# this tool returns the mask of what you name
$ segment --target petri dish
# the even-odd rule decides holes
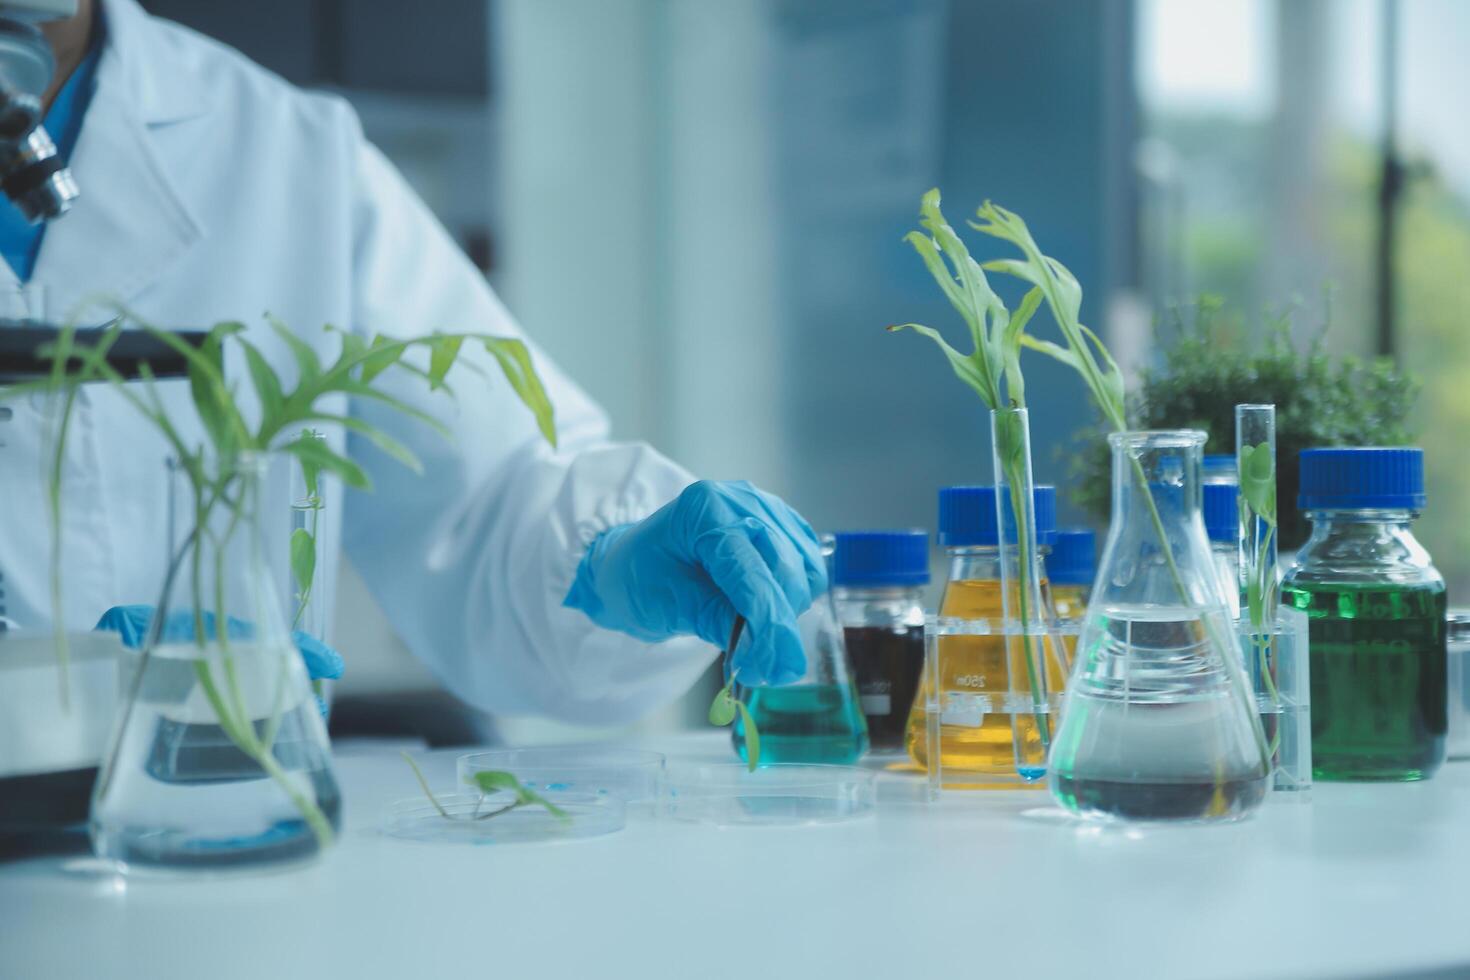
[[[384,816],[381,829],[386,835],[401,839],[435,843],[502,844],[584,839],[615,833],[625,826],[625,808],[622,800],[612,796],[575,793],[544,793],[546,798],[564,812],[559,816],[540,806],[523,806],[507,809],[514,801],[513,793],[435,793],[448,818],[422,795],[392,802]]]
[[[475,774],[482,771],[503,771],[511,773],[525,786],[540,793],[558,793],[567,792],[616,797],[625,803],[653,806],[660,796],[665,769],[665,756],[657,752],[585,745],[573,746],[486,750],[460,756],[457,763],[457,778],[461,787],[472,786]]]
[[[673,819],[723,826],[784,826],[837,823],[870,815],[875,805],[876,772],[862,768],[830,765],[775,764],[749,772],[745,764],[733,763],[682,767],[669,771],[663,813]]]

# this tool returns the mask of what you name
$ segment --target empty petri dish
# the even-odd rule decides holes
[[[556,813],[538,805],[510,806],[516,801],[513,793],[441,793],[436,796],[447,817],[424,796],[401,799],[389,806],[381,826],[384,833],[395,838],[438,843],[497,844],[583,839],[621,831],[625,824],[624,801],[612,796],[575,793],[549,793],[542,794],[562,812]]]
[[[823,765],[780,764],[763,767],[751,773],[744,764],[733,763],[680,767],[669,771],[663,813],[675,819],[724,826],[826,824],[854,819],[869,814],[874,808],[876,772],[856,767]]]
[[[475,774],[482,771],[503,771],[511,773],[525,786],[541,793],[571,792],[616,797],[628,804],[654,804],[660,796],[665,767],[665,757],[657,752],[585,745],[574,746],[487,750],[460,756],[457,763],[457,777],[461,786],[472,786]]]

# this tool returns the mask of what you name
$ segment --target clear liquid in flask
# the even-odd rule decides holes
[[[1270,782],[1251,717],[1256,705],[1242,701],[1244,687],[1227,675],[1234,666],[1224,660],[1233,628],[1222,610],[1183,605],[1115,604],[1094,608],[1079,644],[1079,669],[1072,682],[1052,764],[1053,791],[1066,806],[1083,815],[1145,820],[1231,819],[1244,815],[1261,802]]]

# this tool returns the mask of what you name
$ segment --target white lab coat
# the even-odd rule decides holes
[[[97,71],[97,86],[70,164],[82,191],[74,210],[47,229],[32,281],[47,288],[49,316],[63,320],[91,295],[121,300],[152,323],[183,328],[241,319],[288,380],[294,363],[260,318],[268,310],[317,341],[323,359],[335,355],[335,342],[317,333],[322,324],[393,335],[462,330],[525,336],[476,271],[382,155],[365,141],[354,113],[340,97],[300,92],[228,48],[142,11],[133,0],[104,0],[109,35]],[[535,360],[555,406],[561,447],[553,453],[491,362],[486,381],[456,367],[454,401],[409,377],[394,392],[446,420],[455,433],[449,442],[424,427],[355,403],[349,409],[382,424],[410,446],[426,465],[421,477],[353,439],[346,447],[371,472],[375,493],[329,491],[323,534],[329,557],[344,548],[409,646],[451,690],[482,709],[605,724],[629,720],[685,691],[707,665],[714,651],[690,638],[650,646],[596,627],[580,612],[561,606],[587,542],[609,526],[641,518],[677,494],[689,475],[645,445],[609,443],[607,421],[598,407],[539,351]],[[82,400],[66,461],[65,546],[66,626],[86,629],[111,604],[157,602],[164,561],[165,444],[112,391],[92,387]],[[0,453],[0,561],[5,563],[8,616],[25,627],[51,620],[46,584],[46,520],[39,476],[39,405],[17,404]],[[180,414],[191,417],[183,381],[163,385]],[[334,595],[335,560],[319,572],[326,595]],[[567,229],[568,254],[576,252],[575,229]],[[578,288],[570,262],[566,288]]]

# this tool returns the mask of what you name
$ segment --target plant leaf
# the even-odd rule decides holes
[[[268,313],[265,317],[270,327],[286,345],[292,354],[298,369],[297,389],[299,389],[318,379],[323,371],[317,354],[313,347],[305,342],[278,318]]]
[[[911,330],[932,340],[943,351],[955,375],[961,380],[974,389],[988,407],[994,409],[998,407],[993,400],[995,396],[993,389],[986,381],[972,359],[955,350],[934,328],[914,323],[892,325],[886,329],[892,332]]]
[[[743,702],[736,700],[735,704],[741,719],[747,752],[747,764],[749,772],[754,772],[759,764],[761,747],[759,731],[747,707]]]
[[[552,448],[557,446],[557,440],[553,407],[532,362],[528,349],[522,341],[512,338],[485,337],[483,341],[484,347],[498,362],[506,379],[522,402],[533,413],[542,436]]]
[[[305,457],[298,456],[298,461],[301,467],[306,491],[308,498],[320,498],[320,475],[322,467],[317,459],[309,455]],[[302,431],[297,435],[297,440],[304,440],[311,439],[325,444],[325,439],[323,435],[313,430],[307,429]]]
[[[474,773],[471,778],[474,785],[483,793],[487,794],[503,790],[515,793],[518,805],[539,805],[555,816],[564,820],[570,819],[570,815],[564,810],[534,791],[526,787],[510,772],[487,770]]]
[[[1268,442],[1254,446],[1246,445],[1241,446],[1238,461],[1240,494],[1255,514],[1273,525],[1276,519],[1276,488],[1275,461]]]
[[[519,794],[522,789],[520,782],[513,774],[503,771],[484,770],[475,772],[472,776],[472,782],[483,793],[490,793],[503,790],[507,790]]]
[[[407,347],[403,342],[381,335],[375,335],[369,345],[369,351],[362,363],[359,379],[365,385],[399,361]]]
[[[312,535],[306,528],[295,528],[290,536],[290,563],[292,575],[295,580],[298,598],[304,598],[308,594],[312,584],[314,574],[316,557],[316,544]]]
[[[328,448],[324,440],[308,438],[293,440],[284,447],[284,451],[293,455],[302,461],[303,467],[314,464],[318,469],[334,473],[348,485],[356,489],[367,490],[371,488],[371,480],[358,464]]]
[[[736,702],[731,693],[733,682],[733,676],[717,693],[710,706],[708,713],[708,721],[713,725],[721,727],[731,725],[736,715]]]
[[[1077,359],[1071,350],[1049,341],[1044,340],[1028,335],[1022,335],[1022,342],[1023,346],[1045,354],[1069,366],[1076,368],[1078,367]]]
[[[421,474],[423,470],[422,464],[416,455],[404,444],[365,420],[355,416],[345,416],[313,412],[305,420],[337,424],[364,437],[376,447],[412,471]]]
[[[429,381],[431,390],[436,390],[443,386],[445,378],[457,359],[464,337],[459,335],[447,335],[430,340],[430,354]]]
[[[270,428],[283,409],[285,397],[279,379],[267,360],[258,348],[241,336],[236,338],[245,355],[253,386],[262,409],[262,429]]]

